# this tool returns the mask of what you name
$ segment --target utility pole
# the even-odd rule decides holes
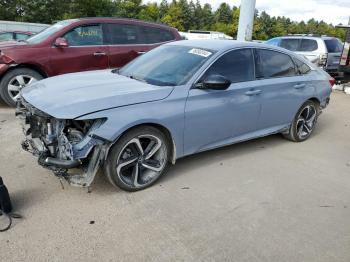
[[[255,8],[256,0],[241,0],[240,12],[239,23],[238,29],[237,40],[242,41],[250,41],[252,40],[252,36],[254,21]]]

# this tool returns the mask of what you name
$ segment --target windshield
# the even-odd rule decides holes
[[[164,86],[178,86],[186,83],[190,78],[199,68],[206,61],[211,57],[214,52],[212,51],[192,47],[167,45],[156,48],[140,57],[119,70],[119,74],[141,81],[143,81],[153,85]]]
[[[26,40],[29,44],[36,44],[40,43],[44,41],[53,34],[57,32],[66,26],[78,20],[73,19],[71,20],[67,20],[61,21],[45,29],[39,33],[31,37]]]
[[[327,47],[328,52],[331,53],[338,53],[342,52],[343,45],[342,44],[340,40],[336,39],[330,39],[328,40],[324,40]]]

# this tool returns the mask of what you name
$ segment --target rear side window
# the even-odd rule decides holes
[[[102,45],[103,43],[103,38],[102,29],[101,25],[83,25],[85,26],[80,26],[75,28],[67,33],[63,36],[68,42],[69,46],[81,46],[98,45]]]
[[[297,51],[299,47],[299,39],[281,39],[280,46],[281,47],[282,47],[288,50],[293,51]]]
[[[342,44],[338,39],[328,39],[323,41],[325,42],[328,52],[329,53],[338,53],[342,52],[343,45]]]
[[[280,38],[274,38],[269,40],[265,43],[273,46],[278,46],[280,42]]]
[[[225,54],[218,59],[206,72],[204,77],[211,75],[221,75],[227,78],[233,83],[238,82],[249,81],[254,80],[254,66],[253,53],[251,49],[243,49],[231,51]]]
[[[260,79],[267,78],[281,77],[292,76],[296,75],[295,66],[291,58],[287,55],[276,51],[260,49],[256,49],[256,77]]]
[[[0,41],[6,41],[13,40],[13,33],[9,32],[5,32],[7,33],[0,33]]]
[[[107,44],[116,45],[126,45],[139,44],[140,42],[138,27],[134,25],[126,24],[105,24],[104,26],[104,30],[106,42]]]
[[[298,51],[305,51],[303,52],[310,51],[314,51],[318,49],[318,45],[316,40],[308,39],[302,39],[301,42],[300,47]]]
[[[16,40],[20,40],[18,41],[23,40],[25,40],[29,38],[31,36],[29,35],[20,33],[16,33]]]
[[[295,59],[296,67],[297,65],[297,70],[300,75],[304,75],[309,73],[311,70],[311,69],[308,65],[301,61],[297,59]]]
[[[166,42],[170,41],[175,40],[175,37],[170,31],[163,29],[152,27],[142,26],[141,29],[144,36],[144,41],[141,42],[144,42],[146,44],[150,44]]]

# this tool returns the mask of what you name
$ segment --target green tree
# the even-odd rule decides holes
[[[168,12],[169,6],[167,0],[162,0],[162,2],[160,3],[159,10],[159,14],[161,20]]]
[[[116,3],[116,7],[115,16],[126,18],[138,18],[140,12],[142,8],[142,0],[119,0],[114,3]],[[107,1],[112,2],[111,0],[107,0]],[[96,0],[99,1],[101,0]]]
[[[311,19],[307,22],[306,30],[308,31],[305,33],[316,34],[318,30],[317,31],[318,26],[318,22],[314,19],[313,18]]]
[[[254,30],[253,35],[254,39],[265,40],[267,40],[271,34],[272,30],[272,24],[271,17],[264,11],[260,13],[262,14],[256,16],[254,26]]]
[[[227,23],[227,24],[232,22],[231,18],[232,14],[232,11],[230,6],[226,3],[221,3],[218,9],[216,10],[215,15],[215,21],[218,22],[223,23]]]
[[[16,6],[16,2],[11,0],[0,0],[0,19],[3,20],[14,20],[18,19],[18,15]]]
[[[175,0],[173,0],[173,1],[170,5],[167,13],[162,19],[161,21],[166,24],[173,27],[177,28],[179,31],[183,31],[185,30],[184,23],[182,19],[182,14],[181,9],[178,4]]]
[[[139,14],[138,18],[142,20],[148,21],[152,21],[154,22],[159,21],[160,17],[159,9],[157,3],[148,3],[147,5],[143,6]]]
[[[205,4],[202,9],[202,18],[203,28],[201,29],[209,30],[211,25],[212,25],[214,21],[214,17],[211,5],[209,4]]]
[[[197,0],[195,4],[194,15],[195,19],[195,23],[194,25],[195,29],[199,30],[203,28],[204,27],[203,20],[202,11],[202,7],[199,0]]]
[[[236,36],[237,36],[238,28],[240,13],[240,8],[234,7],[232,13],[232,25],[233,25],[232,27],[233,29],[231,34],[229,35]]]
[[[70,7],[70,1],[64,0],[60,1],[54,0],[37,0],[33,1],[27,0],[22,5],[24,10],[23,19],[28,22],[43,23],[53,23],[57,21],[62,19],[62,14],[65,14]],[[78,13],[80,14],[74,14],[77,16],[82,15],[86,15]],[[73,5],[75,4],[77,3],[73,3]]]
[[[184,30],[187,31],[192,27],[193,18],[191,12],[189,5],[187,1],[188,0],[179,0],[178,2],[178,6],[181,10],[181,18],[183,22]]]

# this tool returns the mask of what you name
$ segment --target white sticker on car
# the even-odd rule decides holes
[[[206,57],[206,58],[210,56],[211,54],[212,56],[212,53],[208,51],[201,49],[193,48],[195,49],[192,49],[188,52],[191,54],[200,55],[198,56]]]

